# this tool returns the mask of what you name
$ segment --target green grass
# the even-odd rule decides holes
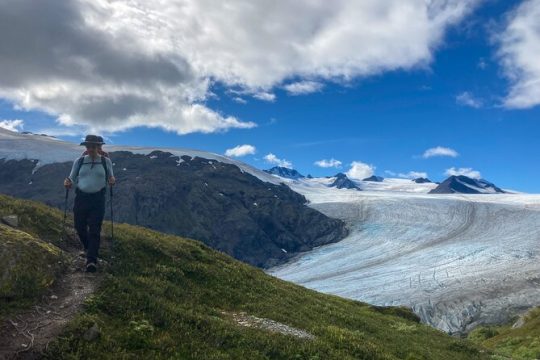
[[[486,326],[478,327],[469,334],[469,339],[478,344],[490,349],[501,358],[509,358],[518,360],[525,359],[536,359],[540,358],[540,307],[532,310],[527,313],[523,326],[513,329],[512,324],[508,324],[500,326]]]
[[[65,254],[58,246],[66,248],[67,242],[61,240],[61,214],[57,211],[39,203],[15,199],[0,194],[0,217],[7,215],[18,215],[20,228],[14,229],[0,223],[0,320],[9,314],[27,307],[37,301],[46,288],[52,285],[65,268],[67,264]]]
[[[87,301],[85,311],[74,319],[56,342],[51,343],[46,358],[55,359],[99,358],[134,359],[172,358],[179,359],[442,359],[482,359],[488,356],[471,342],[451,337],[437,330],[419,323],[412,311],[402,308],[383,308],[316,292],[269,276],[259,269],[244,264],[211,249],[199,242],[127,225],[118,225],[115,230],[116,240],[111,249],[104,253],[110,262],[98,292]],[[310,340],[239,326],[224,312],[240,312],[271,319],[309,332],[317,338]],[[41,213],[41,205],[0,196],[0,215],[5,205],[16,201],[20,213],[34,213],[36,236],[51,234],[43,224],[56,222],[62,217],[59,212],[51,209]],[[85,341],[82,334],[95,323],[101,328],[101,335],[94,341]],[[52,239],[56,238],[58,228],[54,228]]]
[[[53,284],[67,264],[64,254],[58,247],[34,237],[22,231],[0,224],[0,316],[4,316],[16,310],[26,307],[36,301],[46,288]]]
[[[70,245],[72,246],[77,243],[70,242],[62,239],[62,224],[63,214],[57,210],[40,203],[28,200],[22,200],[0,194],[0,217],[7,215],[17,215],[19,219],[19,229],[35,237],[38,237],[48,242],[61,248],[65,248]]]

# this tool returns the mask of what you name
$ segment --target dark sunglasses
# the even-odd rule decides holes
[[[96,145],[86,145],[86,148],[89,149],[94,149],[99,147]]]

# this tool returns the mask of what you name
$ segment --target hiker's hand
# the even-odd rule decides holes
[[[64,186],[68,189],[70,189],[72,186],[72,181],[68,178],[67,177],[64,181]]]
[[[116,185],[115,184],[116,180],[114,176],[110,176],[112,177],[109,177],[109,181],[108,181],[110,186]]]

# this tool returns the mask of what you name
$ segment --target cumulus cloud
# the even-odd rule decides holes
[[[540,28],[539,24],[540,14],[540,0],[525,0],[516,9],[509,14],[505,30],[498,37],[500,46],[499,55],[506,74],[511,83],[511,87],[509,93],[504,101],[504,105],[509,108],[529,108],[540,104],[540,63],[539,59],[540,49]]]
[[[264,158],[266,162],[282,167],[288,168],[292,168],[292,162],[289,161],[285,159],[280,159],[275,155],[272,153],[270,153],[266,155],[265,154]]]
[[[0,97],[23,109],[42,110],[56,117],[65,126],[83,125],[93,129],[116,131],[139,126],[159,127],[179,133],[224,131],[233,128],[251,128],[256,124],[222,114],[205,106],[212,84],[219,83],[228,88],[240,88],[263,100],[274,101],[273,88],[291,79],[347,80],[397,69],[409,69],[428,64],[436,47],[441,43],[446,29],[466,16],[479,0],[394,0],[286,1],[262,0],[254,2],[235,0],[220,2],[205,0],[115,0],[52,0],[48,1],[4,0],[0,2]]]
[[[474,170],[471,168],[462,168],[456,169],[455,167],[451,167],[453,168],[450,168],[445,171],[445,175],[450,176],[454,176],[463,175],[472,178],[476,179],[480,179],[482,174],[478,171]]]
[[[225,155],[231,157],[240,157],[252,154],[255,154],[256,150],[254,146],[246,144],[242,145],[239,145],[235,147],[228,149],[225,151]]]
[[[4,129],[12,131],[17,132],[23,129],[24,123],[24,121],[19,119],[15,119],[13,120],[0,120],[0,128],[4,128]]]
[[[339,168],[342,166],[342,162],[333,158],[332,158],[328,160],[324,159],[317,161],[314,164],[317,166],[324,168],[330,168],[334,167],[335,168]]]
[[[397,175],[401,178],[411,179],[422,178],[427,178],[428,176],[426,172],[409,171],[408,173],[400,173]]]
[[[373,175],[375,170],[375,166],[371,165],[358,161],[354,161],[351,163],[351,167],[346,173],[346,175],[351,178],[361,180],[365,178],[369,177]]]
[[[426,150],[422,156],[423,158],[440,157],[456,157],[459,155],[457,151],[453,149],[447,147],[437,146],[438,147],[431,148]]]
[[[301,81],[285,85],[284,88],[289,94],[294,95],[301,95],[308,94],[320,91],[323,87],[323,84],[318,82],[312,81]]]
[[[207,107],[203,103],[209,93],[209,80],[197,72],[182,53],[171,46],[166,46],[159,37],[152,36],[155,26],[147,27],[149,20],[144,17],[150,14],[125,2],[52,0],[45,2],[35,2],[28,0],[8,0],[0,2],[0,67],[0,98],[7,99],[24,110],[36,109],[57,116],[59,124],[68,126],[84,124],[90,129],[117,131],[139,126],[158,127],[179,133],[224,131],[231,128],[250,128],[256,125],[251,122],[243,122],[231,116],[225,116]]]
[[[480,99],[476,97],[471,93],[467,91],[461,93],[456,96],[456,103],[460,105],[467,106],[475,108],[481,108],[483,105],[483,101]]]

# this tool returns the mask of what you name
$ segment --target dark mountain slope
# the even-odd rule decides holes
[[[451,176],[438,185],[435,189],[431,190],[429,193],[438,194],[462,193],[467,194],[477,194],[500,193],[505,193],[503,190],[494,185],[494,184],[483,179],[475,179],[462,175]]]
[[[273,265],[288,258],[295,253],[309,250],[313,247],[337,241],[346,236],[347,231],[342,221],[329,218],[321,213],[305,205],[306,199],[286,186],[267,183],[233,165],[197,157],[184,156],[180,158],[165,152],[156,151],[148,155],[135,154],[123,151],[111,153],[118,182],[114,194],[115,220],[200,240],[212,247],[253,265],[264,267]],[[64,202],[63,178],[68,174],[71,167],[71,163],[55,163],[40,167],[33,173],[35,164],[33,160],[9,161],[0,160],[0,192],[23,198],[37,200],[62,209]]]
[[[342,173],[338,173],[335,177],[335,181],[333,183],[329,185],[331,187],[335,187],[339,189],[344,189],[342,188],[349,189],[353,189],[360,190],[360,189],[352,180],[348,178],[346,174]]]

